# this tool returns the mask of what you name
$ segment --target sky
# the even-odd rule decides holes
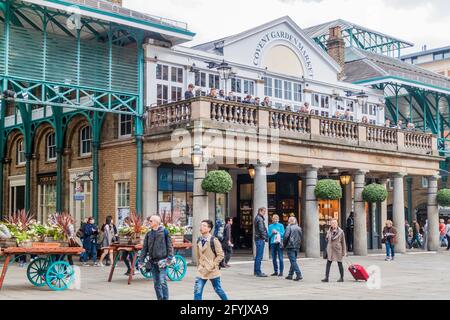
[[[311,26],[340,18],[401,39],[414,43],[416,48],[406,50],[402,53],[408,53],[421,50],[423,45],[427,45],[428,49],[446,46],[450,45],[450,0],[226,0],[124,0],[124,6],[139,11],[180,21],[186,22],[190,31],[196,33],[194,41],[185,45],[193,45],[213,40],[238,33],[288,14],[302,29]]]

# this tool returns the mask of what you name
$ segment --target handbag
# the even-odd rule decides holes
[[[274,244],[280,244],[281,242],[281,237],[280,233],[277,233],[274,237]]]

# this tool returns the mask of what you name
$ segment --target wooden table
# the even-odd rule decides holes
[[[128,285],[130,285],[132,281],[135,270],[135,267],[139,252],[143,249],[143,244],[131,245],[114,244],[109,247],[113,250],[114,257],[114,261],[111,266],[110,274],[109,275],[108,282],[112,281],[113,276],[117,263],[120,258],[122,252],[127,252],[132,254],[131,271],[128,277]],[[191,249],[193,243],[187,242],[183,243],[174,243],[173,246],[174,252],[174,256],[176,256],[180,259],[185,259],[180,256],[178,256],[178,252],[181,250]]]
[[[30,248],[19,247],[15,247],[7,248],[2,250],[2,255],[6,256],[2,271],[0,278],[0,291],[2,288],[3,284],[9,265],[12,256],[17,255],[28,255],[47,256],[45,257],[55,256],[79,255],[84,252],[84,248],[74,247],[42,247],[37,246]],[[50,269],[51,264],[46,266]],[[40,279],[41,284],[44,282]]]

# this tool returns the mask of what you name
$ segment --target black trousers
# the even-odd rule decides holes
[[[333,262],[328,260],[327,262],[326,269],[326,279],[329,279],[330,271],[332,263]],[[338,262],[338,264],[340,275],[343,280],[344,277],[344,271],[343,264],[342,262]]]
[[[450,250],[450,236],[448,235],[446,235],[447,241],[448,243],[447,250]]]
[[[224,253],[225,257],[223,262],[225,263],[223,264],[228,264],[232,256],[233,251],[231,246],[225,245],[222,246]]]
[[[347,233],[347,250],[349,251],[353,251],[353,230],[349,229],[348,229],[346,233]]]

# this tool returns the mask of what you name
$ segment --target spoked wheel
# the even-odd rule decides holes
[[[175,257],[175,263],[167,267],[167,275],[170,280],[175,282],[180,281],[185,277],[187,270],[187,263],[184,257],[177,255]]]
[[[141,274],[147,279],[152,279],[153,277],[151,270],[147,270],[146,265],[149,260],[147,256],[142,263],[142,266],[140,270]]]
[[[29,264],[29,265],[27,269],[27,275],[28,279],[34,286],[38,287],[42,287],[46,285],[46,281],[45,280],[47,271],[48,263],[47,259],[42,258],[38,258]]]
[[[74,280],[74,270],[72,266],[68,263],[64,261],[57,261],[51,264],[46,273],[46,283],[49,287],[51,289],[55,291],[62,291],[67,289],[71,285]]]

